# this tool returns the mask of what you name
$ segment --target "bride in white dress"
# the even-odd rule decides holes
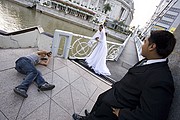
[[[105,75],[111,75],[111,74],[108,68],[107,67],[106,62],[107,50],[107,46],[106,39],[105,30],[102,24],[101,26],[100,24],[99,29],[92,38],[93,39],[95,39],[98,43],[96,47],[92,53],[89,57],[87,57],[85,61],[86,61],[89,67],[93,67],[91,68],[96,72],[94,73]]]

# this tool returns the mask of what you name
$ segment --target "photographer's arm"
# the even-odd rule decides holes
[[[51,57],[52,56],[48,56],[47,60],[40,60],[39,64],[42,65],[47,66],[49,64]]]
[[[42,50],[41,51],[37,51],[38,56],[39,55],[43,54],[47,54],[49,52]]]

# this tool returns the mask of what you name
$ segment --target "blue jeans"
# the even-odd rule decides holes
[[[46,83],[46,82],[42,76],[41,72],[36,69],[35,67],[28,58],[24,57],[19,58],[16,62],[16,64],[15,69],[19,72],[26,75],[25,79],[22,82],[19,86],[17,86],[18,88],[23,89],[27,91],[29,87],[32,83],[34,80],[35,82],[38,86],[39,87],[45,83]]]

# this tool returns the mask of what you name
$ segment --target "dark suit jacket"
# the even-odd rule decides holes
[[[136,65],[129,69],[127,73],[120,81],[115,83],[112,88],[106,94],[104,98],[103,97],[103,102],[104,102],[115,108],[119,108],[121,109],[118,120],[166,120],[168,116],[169,110],[172,102],[174,90],[174,85],[172,76],[168,66],[167,61],[165,62],[155,63],[147,65],[141,66],[136,66]]]

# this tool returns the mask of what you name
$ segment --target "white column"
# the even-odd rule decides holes
[[[122,15],[123,20],[126,20],[127,14],[128,16],[128,12],[125,8],[125,10]]]
[[[89,8],[91,1],[92,0],[89,0],[88,3],[87,8]]]
[[[121,14],[122,4],[120,3],[118,8],[119,8],[119,13],[115,15],[117,16],[118,20],[120,20],[122,16],[119,15]],[[117,6],[116,6],[117,7]],[[117,15],[118,15],[118,16]]]
[[[129,14],[129,10],[127,10],[125,14],[125,21],[126,19],[125,23],[126,22]]]
[[[96,9],[98,7],[99,1],[100,0],[97,0],[95,7]]]
[[[104,4],[108,3],[107,2],[107,0],[105,0]],[[100,0],[98,0],[98,1],[99,1]]]
[[[80,0],[80,6],[82,4],[83,0]]]
[[[52,48],[52,52],[53,56],[56,56],[58,53],[59,45],[61,42],[61,37],[64,36],[65,36],[66,40],[65,38],[65,41],[63,52],[63,55],[62,55],[66,60],[68,58],[69,54],[70,47],[71,45],[72,37],[73,33],[72,32],[68,32],[60,30],[55,30],[53,41]]]

